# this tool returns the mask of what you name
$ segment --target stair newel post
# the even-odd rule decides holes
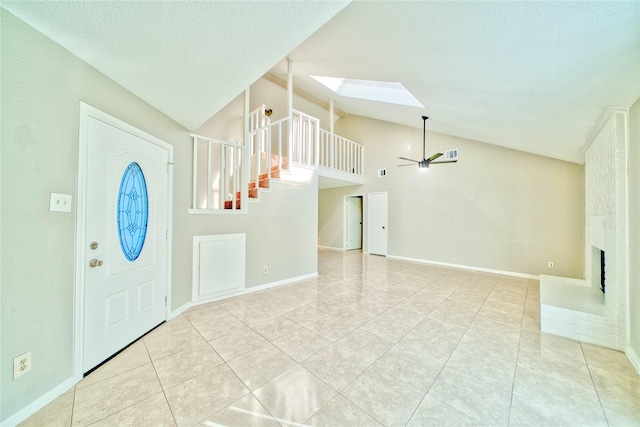
[[[227,183],[225,167],[225,160],[226,152],[224,144],[219,144],[220,149],[219,160],[219,203],[220,209],[224,209],[226,199],[227,187]],[[211,179],[212,174],[211,161],[211,157],[210,155],[209,174],[210,177],[209,182],[209,191],[212,191],[212,183]],[[213,197],[211,194],[210,199],[212,203]],[[208,144],[212,145],[211,140]]]
[[[334,123],[334,99],[330,98],[329,109],[330,141],[330,162],[329,167],[334,168],[335,166],[335,153],[334,148],[335,144]]]
[[[246,88],[244,95],[244,112],[243,135],[243,140],[241,145],[243,146],[242,153],[242,179],[240,183],[241,199],[241,205],[242,209],[248,209],[248,188],[250,173],[250,152],[251,150],[249,146],[250,142],[249,133],[249,121],[250,99],[250,88]]]
[[[312,132],[312,125],[311,121],[309,117],[308,116],[306,122],[307,120],[306,139],[307,140],[306,147],[306,154],[307,162],[306,160],[307,165],[311,165],[312,161],[312,148],[311,144],[312,144],[311,138]]]
[[[260,156],[261,157],[259,148],[260,146],[260,142],[258,136],[258,132],[254,130],[255,131],[251,131],[251,137],[256,147],[256,177],[255,175],[256,183],[256,187],[260,182],[260,171],[262,167],[260,160]]]
[[[282,122],[279,122],[278,125],[278,169],[281,170],[282,168]]]
[[[314,140],[314,155],[315,157],[314,162],[314,166],[318,167],[319,161],[319,157],[320,141],[319,142],[320,135],[320,124],[319,120],[316,119],[315,123]]]
[[[238,208],[237,204],[242,205],[238,199],[237,195],[240,188],[240,179],[239,175],[240,167],[239,169],[240,157],[240,147],[232,147],[233,159],[234,180],[233,191],[233,210]]]
[[[213,208],[213,194],[212,169],[213,145],[212,141],[210,139],[207,144],[207,208],[209,209]]]
[[[192,199],[192,208],[195,209],[197,208],[197,181],[198,149],[198,138],[194,136],[193,139],[193,185],[192,190],[193,188]]]
[[[272,147],[271,132],[271,128],[267,123],[267,126],[265,130],[266,140],[266,150],[267,154],[266,158],[267,164],[267,176],[269,180],[271,179],[272,169],[272,160],[271,162],[272,154]]]
[[[287,156],[291,159],[292,155],[293,137],[293,68],[292,61],[287,57],[287,111],[288,121],[287,152]]]

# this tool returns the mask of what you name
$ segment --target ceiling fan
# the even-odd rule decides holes
[[[443,153],[437,153],[426,159],[426,120],[429,118],[426,116],[422,116],[423,122],[423,156],[422,160],[416,160],[404,157],[399,157],[399,159],[410,161],[415,163],[409,164],[397,165],[400,166],[412,166],[415,164],[417,164],[419,168],[429,168],[430,163],[431,164],[454,163],[458,161],[458,149],[450,150],[446,152],[445,160],[441,161],[433,161],[444,155]]]

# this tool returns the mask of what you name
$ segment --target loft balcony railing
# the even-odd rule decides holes
[[[336,135],[321,129],[320,134],[319,149],[318,166],[324,167],[359,176],[363,175],[364,170],[363,166],[364,158],[364,147],[360,144],[343,137]]]
[[[263,105],[250,113],[248,141],[245,145],[243,139],[227,142],[192,134],[193,142],[193,197],[191,213],[246,212],[249,197],[248,188],[249,182],[254,182],[257,189],[261,180],[271,179],[274,171],[288,170],[293,165],[317,168],[319,174],[349,179],[361,183],[364,170],[364,147],[360,144],[322,129],[318,119],[294,109],[292,115],[272,123],[265,114],[265,106]]]

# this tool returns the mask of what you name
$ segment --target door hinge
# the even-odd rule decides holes
[[[167,306],[168,299],[166,295],[165,298],[165,306]]]
[[[170,166],[171,166],[175,163],[167,163],[167,167],[166,170],[168,174],[169,171]]]
[[[165,232],[165,239],[168,240],[168,229],[166,229]]]

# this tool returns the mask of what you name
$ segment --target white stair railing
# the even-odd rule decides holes
[[[266,106],[264,104],[251,112],[250,117],[249,147],[251,156],[251,161],[250,180],[256,182],[256,187],[259,187],[261,176],[266,175],[266,179],[271,179],[273,170],[277,168],[278,170],[287,168],[288,164],[284,159],[288,151],[286,144],[286,126],[288,117],[272,123],[265,113]]]
[[[364,171],[364,146],[348,139],[331,133],[324,130],[320,130],[320,140],[319,149],[318,166],[321,166],[338,170],[344,172],[357,175],[362,175]]]
[[[192,209],[197,210],[212,211],[230,209],[246,210],[247,188],[243,183],[243,148],[242,139],[231,142],[218,140],[194,134],[190,134],[193,139],[193,180]]]
[[[291,160],[295,163],[308,166],[316,166],[318,157],[320,124],[319,126],[319,119],[293,109],[292,120],[292,135]]]
[[[292,115],[272,123],[264,114],[266,106],[262,106],[250,113],[248,141],[245,145],[242,139],[230,142],[218,140],[193,134],[193,188],[192,213],[208,213],[221,211],[232,212],[246,212],[250,193],[249,184],[245,179],[255,182],[256,190],[251,192],[251,197],[256,197],[262,177],[265,181],[262,186],[267,188],[275,170],[288,170],[292,163],[309,167],[318,167],[327,168],[362,177],[364,170],[364,146],[355,142],[321,129],[318,119],[294,109]],[[291,120],[291,138],[288,138],[289,120]]]

